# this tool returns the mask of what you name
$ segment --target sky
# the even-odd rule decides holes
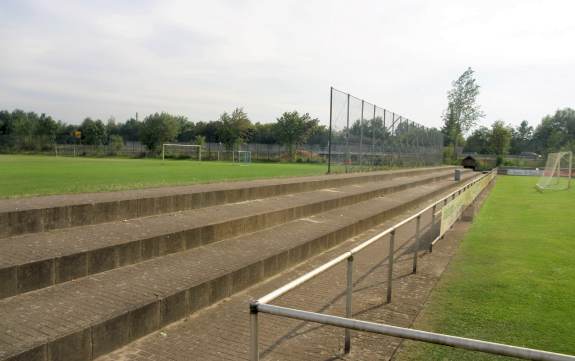
[[[333,0],[279,1],[225,0],[197,1],[120,1],[0,0],[0,109],[20,109],[45,113],[69,123],[78,124],[86,117],[124,121],[138,113],[141,120],[147,114],[163,111],[185,116],[192,121],[216,120],[221,113],[242,106],[252,121],[271,122],[286,111],[306,112],[326,123],[329,118],[329,90],[331,86],[403,115],[421,124],[439,127],[451,82],[471,66],[481,87],[478,101],[486,115],[479,123],[486,126],[498,119],[517,126],[523,119],[536,126],[545,115],[565,107],[575,107],[575,20],[575,1],[536,0],[348,1]]]

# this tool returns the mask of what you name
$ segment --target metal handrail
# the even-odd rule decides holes
[[[259,312],[261,312],[306,321],[339,327],[351,330],[363,331],[418,341],[442,345],[493,354],[520,358],[530,360],[555,361],[575,361],[575,356],[550,352],[472,339],[412,329],[347,318],[300,310],[273,305],[265,304],[261,304],[257,306]]]
[[[389,228],[350,250],[281,287],[254,301],[250,302],[250,327],[251,331],[250,348],[250,360],[255,361],[259,360],[258,329],[258,313],[262,312],[274,315],[340,327],[345,329],[345,335],[344,352],[349,354],[351,346],[350,330],[363,331],[459,348],[493,354],[520,358],[530,360],[555,361],[575,361],[575,356],[472,339],[382,324],[352,319],[352,304],[353,284],[352,280],[354,255],[383,237],[390,234],[390,241],[387,301],[391,303],[391,290],[393,266],[394,242],[396,229],[415,219],[417,220],[416,226],[415,247],[413,263],[413,274],[417,269],[417,254],[419,246],[421,215],[432,208],[432,225],[436,216],[436,206],[441,203],[445,206],[450,197],[455,200],[455,196],[486,177],[491,176],[495,170],[470,182],[415,214]],[[341,317],[277,306],[268,303],[337,265],[347,259],[346,317]]]
[[[256,300],[260,304],[268,303],[288,292],[300,286],[311,279],[326,271],[369,246],[375,242],[389,234],[394,233],[397,229],[415,219],[416,219],[429,210],[434,208],[441,203],[447,201],[455,195],[460,193],[491,174],[491,172],[479,177],[469,182],[463,186],[452,192],[430,205],[421,210],[415,214],[399,222],[393,226],[379,233],[351,250],[346,252],[326,263],[303,275],[281,287]]]

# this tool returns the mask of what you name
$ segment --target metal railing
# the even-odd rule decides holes
[[[574,361],[575,357],[567,355],[465,338],[358,320],[352,318],[353,270],[354,256],[389,234],[389,259],[387,276],[386,302],[390,303],[392,299],[393,285],[393,273],[396,230],[410,222],[416,220],[412,272],[417,273],[417,262],[421,236],[421,218],[424,213],[431,210],[431,226],[435,224],[438,206],[446,206],[449,201],[460,195],[487,177],[493,177],[495,170],[469,182],[463,186],[404,220],[370,238],[361,244],[279,288],[256,300],[250,302],[250,360],[255,361],[259,360],[259,334],[258,313],[262,312],[274,315],[339,327],[345,329],[344,340],[344,352],[349,353],[351,349],[351,337],[350,330],[362,331],[466,349],[499,355],[509,356],[532,360]],[[345,317],[340,317],[273,305],[269,303],[281,296],[302,285],[308,281],[329,270],[343,261],[347,261],[345,304]],[[443,235],[441,230],[439,235],[431,242],[435,244]]]

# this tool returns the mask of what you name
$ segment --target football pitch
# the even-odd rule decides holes
[[[550,191],[540,194],[533,188],[538,178],[526,177],[499,176],[493,190],[461,244],[457,254],[430,297],[429,302],[413,327],[419,329],[567,354],[575,354],[575,313],[573,309],[575,302],[575,191]],[[400,355],[399,360],[493,360],[510,359],[468,351],[410,341],[405,344],[406,348]]]
[[[13,155],[0,155],[0,198],[55,194],[121,190],[172,185],[179,185],[222,181],[294,176],[324,175],[327,170],[327,164],[283,163],[252,163],[248,165],[242,165],[229,162],[201,162],[185,160],[133,159],[115,158],[96,158]]]

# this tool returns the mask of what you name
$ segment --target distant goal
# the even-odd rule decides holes
[[[252,160],[251,155],[252,155],[251,151],[234,151],[232,157],[233,162],[246,165],[251,163]]]
[[[162,145],[162,159],[163,161],[166,157],[171,158],[187,158],[191,159],[202,160],[202,146],[200,145],[178,144],[174,144],[166,143]]]
[[[548,156],[545,168],[542,173],[537,183],[536,188],[541,191],[548,190],[562,190],[570,188],[572,173],[572,152],[567,152],[549,153]]]

